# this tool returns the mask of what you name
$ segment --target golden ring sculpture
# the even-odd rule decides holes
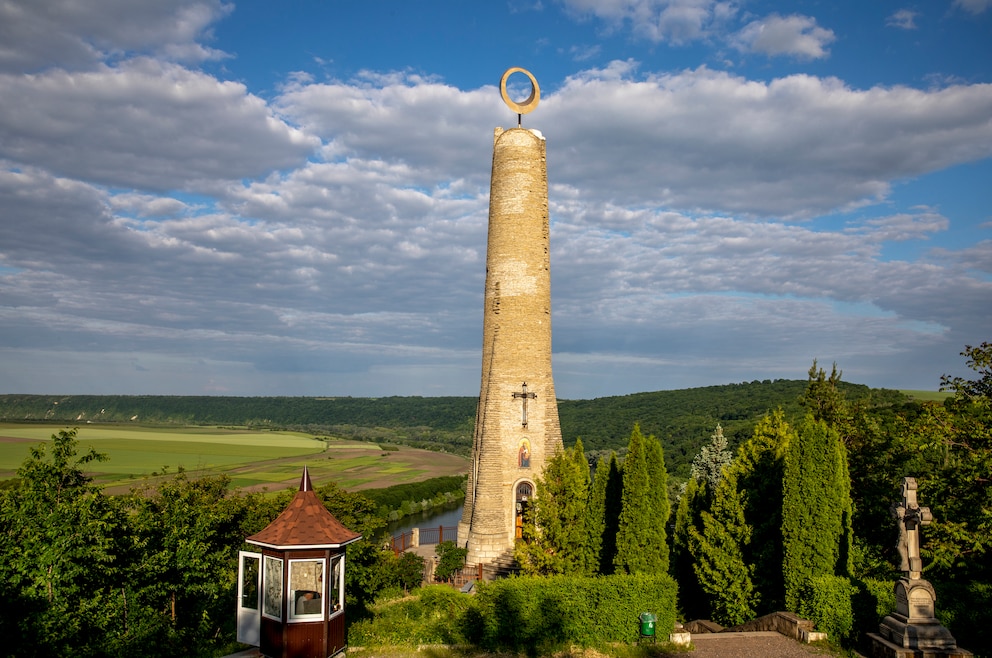
[[[519,115],[527,114],[536,108],[540,100],[540,88],[535,78],[530,72],[523,68],[519,67],[512,67],[504,72],[500,81],[500,93],[503,100],[507,106]],[[507,81],[512,74],[517,72],[522,73],[529,78],[531,85],[531,91],[529,97],[521,103],[516,103],[509,97],[506,87]]]

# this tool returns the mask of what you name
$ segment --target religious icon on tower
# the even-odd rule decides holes
[[[518,465],[522,468],[530,468],[530,445],[528,439],[523,439],[520,443],[518,454]]]

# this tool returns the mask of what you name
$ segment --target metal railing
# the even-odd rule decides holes
[[[445,535],[447,535],[447,540],[452,541],[456,540],[457,536],[457,526],[446,527],[439,526],[436,528],[420,528],[419,541],[421,545],[429,545],[441,543],[445,541]]]
[[[399,535],[395,535],[391,537],[390,547],[396,555],[412,547],[413,531],[408,532]]]
[[[436,526],[438,527],[422,528],[417,529],[419,536],[418,545],[432,545],[441,543],[445,541],[453,541],[457,539],[457,526]],[[413,542],[414,530],[392,536],[390,542],[390,547],[396,555],[413,547]]]

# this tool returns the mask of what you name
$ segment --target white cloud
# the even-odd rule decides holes
[[[580,17],[593,16],[604,21],[614,30],[627,23],[635,35],[656,42],[667,42],[679,45],[698,40],[723,30],[723,24],[736,15],[736,3],[710,0],[562,0],[562,4],[572,13]]]
[[[972,14],[977,15],[982,14],[992,6],[992,0],[954,0],[953,5],[962,9]]]
[[[571,57],[573,61],[582,62],[598,57],[601,51],[601,46],[597,44],[592,46],[572,46],[568,51],[569,56]]]
[[[825,47],[836,39],[832,30],[819,27],[814,18],[800,15],[781,16],[773,14],[765,18],[751,22],[736,34],[733,41],[737,48],[745,52],[756,52],[771,56],[788,55],[806,59],[818,59],[826,57],[829,53]]]
[[[887,197],[892,181],[992,155],[992,128],[986,118],[992,114],[992,85],[956,86],[928,92],[902,87],[855,90],[836,80],[797,74],[763,83],[704,68],[635,81],[626,75],[632,68],[626,63],[624,77],[585,74],[571,78],[542,108],[548,139],[566,147],[569,156],[557,162],[557,184],[574,188],[582,201],[597,193],[630,203],[763,215],[798,217],[877,202]]]
[[[583,201],[604,193],[634,203],[798,218],[835,209],[850,209],[886,199],[893,181],[992,154],[992,131],[986,119],[992,109],[992,85],[955,86],[926,92],[902,87],[855,90],[837,80],[795,75],[762,83],[705,68],[636,80],[637,63],[629,60],[575,74],[556,92],[546,96],[531,120],[570,154],[556,163],[557,184],[563,189],[573,188]],[[370,167],[381,159],[389,162],[394,176],[409,176],[409,184],[431,188],[441,184],[452,170],[483,191],[487,181],[490,126],[502,120],[492,87],[465,93],[438,83],[413,84],[395,81],[374,89],[345,83],[294,85],[278,100],[280,110],[309,132],[320,135],[328,145],[324,158],[350,163],[339,165],[345,170]]]
[[[909,9],[899,9],[889,16],[886,21],[886,25],[900,29],[911,30],[917,29],[915,22],[916,18],[920,13]]]
[[[56,69],[33,75],[0,74],[0,95],[20,102],[0,104],[0,156],[27,164],[46,167],[58,174],[110,185],[157,190],[199,187],[214,179],[233,179],[261,175],[271,170],[299,165],[319,144],[319,140],[283,122],[261,98],[249,94],[242,83],[227,82],[171,64],[143,59],[86,72],[72,72]]]
[[[207,46],[211,24],[232,9],[218,0],[134,3],[98,0],[90,17],[65,4],[6,2],[0,11],[0,97],[0,148],[0,379],[12,390],[50,390],[262,394],[473,394],[477,381],[492,128],[517,121],[490,86],[465,91],[436,77],[405,71],[363,71],[350,80],[317,81],[311,73],[290,74],[272,101],[252,94],[246,86],[176,64],[219,56]],[[926,91],[881,85],[858,90],[835,78],[795,75],[759,80],[703,68],[655,74],[630,58],[580,71],[546,90],[540,109],[525,121],[548,137],[556,360],[562,396],[580,397],[768,376],[801,377],[813,356],[840,361],[849,377],[880,370],[885,358],[913,353],[912,367],[932,374],[935,360],[988,329],[992,240],[977,240],[963,248],[933,247],[958,218],[937,208],[890,209],[891,192],[901,181],[992,155],[992,84],[946,85]],[[697,0],[568,0],[566,6],[655,43],[721,43],[739,18],[737,4]],[[771,16],[747,25],[734,42],[747,52],[823,59],[834,35],[808,16]],[[58,379],[64,369],[44,365],[51,354],[78,377]],[[659,382],[659,364],[672,376]]]
[[[66,0],[7,0],[0,5],[0,72],[33,72],[54,66],[77,69],[88,68],[111,57],[139,53],[163,55],[181,61],[198,61],[221,58],[223,54],[204,45],[202,40],[210,38],[210,26],[233,9],[233,5],[222,0],[143,0],[139,2],[124,0],[91,0],[83,4]]]

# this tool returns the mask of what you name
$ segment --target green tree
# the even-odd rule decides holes
[[[602,546],[599,563],[599,574],[609,575],[614,573],[614,566],[618,548],[617,541],[622,506],[623,484],[623,473],[615,453],[611,453],[607,474],[604,501],[604,522],[602,538]]]
[[[668,487],[668,475],[665,464],[664,452],[661,442],[653,435],[649,435],[645,440],[645,454],[648,472],[652,523],[647,527],[654,535],[652,540],[656,547],[657,557],[657,564],[654,568],[654,573],[668,573],[670,559],[667,532],[667,527],[671,509]]]
[[[590,490],[587,504],[585,525],[586,535],[585,541],[587,556],[586,571],[592,575],[600,572],[603,549],[604,534],[606,526],[606,495],[610,472],[609,462],[601,457],[597,463],[594,476],[590,485]]]
[[[940,390],[953,392],[959,401],[967,401],[988,404],[992,399],[992,343],[984,342],[976,347],[967,345],[960,355],[966,357],[966,365],[981,376],[970,380],[959,376],[941,375],[941,381]]]
[[[589,472],[581,441],[577,441],[573,449],[560,451],[549,460],[537,482],[536,498],[525,519],[524,538],[516,543],[515,554],[523,572],[530,575],[583,574],[587,571],[588,552],[586,544],[586,521],[589,492]]]
[[[397,561],[397,572],[398,580],[406,592],[417,587],[422,584],[424,577],[425,559],[412,551],[408,551],[401,554]]]
[[[436,545],[435,551],[438,556],[438,560],[435,569],[435,580],[447,581],[460,569],[464,566],[467,553],[467,549],[459,547],[452,541],[445,541]]]
[[[783,553],[782,540],[782,510],[784,459],[785,451],[795,435],[780,409],[759,421],[749,439],[741,444],[732,463],[727,470],[731,478],[735,480],[744,510],[745,520],[751,529],[751,540],[743,550],[745,560],[752,568],[754,588],[761,595],[757,612],[763,614],[781,609],[784,603],[784,584],[782,574]]]
[[[80,655],[99,655],[120,642],[127,633],[121,588],[129,550],[126,520],[117,506],[89,481],[83,470],[88,463],[106,459],[91,449],[79,455],[76,429],[61,431],[52,436],[51,443],[34,446],[17,473],[19,480],[15,487],[3,491],[0,500],[0,587],[4,593],[0,600],[0,630],[5,638],[5,651],[11,656]]]
[[[836,363],[833,364],[831,373],[828,378],[823,368],[819,368],[815,359],[808,373],[808,383],[800,402],[814,418],[836,428],[845,417],[845,396],[840,386],[842,372],[837,369]]]
[[[705,596],[694,568],[693,548],[691,542],[692,532],[702,532],[702,513],[706,507],[706,483],[690,477],[678,501],[673,532],[670,571],[678,583],[680,606],[688,618],[699,618],[709,614]]]
[[[652,489],[647,458],[647,441],[641,432],[639,426],[635,425],[630,438],[627,455],[624,461],[622,501],[616,540],[617,551],[614,560],[615,573],[646,573],[650,574],[667,572],[667,547],[658,546],[659,532],[657,526],[667,522],[667,517],[661,520],[655,516],[660,506]]]
[[[589,521],[589,510],[592,482],[588,458],[585,454],[581,439],[577,438],[570,455],[572,459],[575,484],[573,488],[573,494],[576,498],[575,503],[572,507],[576,507],[575,530],[571,533],[579,552],[576,558],[575,570],[576,575],[591,575],[595,574],[598,558],[598,548],[594,556],[592,545],[588,542],[589,531],[586,525]]]
[[[191,479],[181,471],[169,481],[137,491],[128,499],[136,545],[140,547],[126,587],[132,608],[131,617],[146,642],[153,642],[157,651],[196,653],[207,651],[215,638],[231,632],[230,593],[235,584],[236,554],[249,531],[248,523],[258,520],[247,509],[253,504],[240,496],[229,495],[230,477],[222,475]]]
[[[711,510],[701,512],[702,530],[689,526],[690,541],[695,558],[694,569],[701,587],[709,596],[711,618],[725,625],[738,625],[754,617],[758,597],[752,582],[753,568],[745,562],[744,551],[751,539],[751,528],[744,520],[744,509],[737,487],[736,479],[732,474],[719,482]]]
[[[925,555],[932,570],[943,578],[959,580],[965,579],[990,581],[992,577],[992,464],[992,343],[985,342],[978,347],[967,346],[961,355],[966,357],[968,366],[981,376],[973,380],[943,375],[940,388],[954,392],[954,397],[941,406],[928,404],[911,428],[922,459],[925,474],[918,479],[920,499],[933,510],[934,521],[924,532],[926,538]]]
[[[724,436],[722,426],[718,424],[715,431],[711,436],[710,444],[704,445],[693,460],[690,471],[692,478],[706,480],[710,492],[714,493],[722,477],[723,469],[732,462],[733,456],[729,449],[727,440]]]
[[[808,414],[800,425],[796,436],[786,448],[784,469],[782,527],[784,557],[782,566],[785,591],[785,605],[790,610],[799,612],[802,590],[811,578],[821,576],[848,575],[850,554],[850,517],[851,513],[850,486],[847,476],[846,453],[837,433],[822,420],[816,420]]]

